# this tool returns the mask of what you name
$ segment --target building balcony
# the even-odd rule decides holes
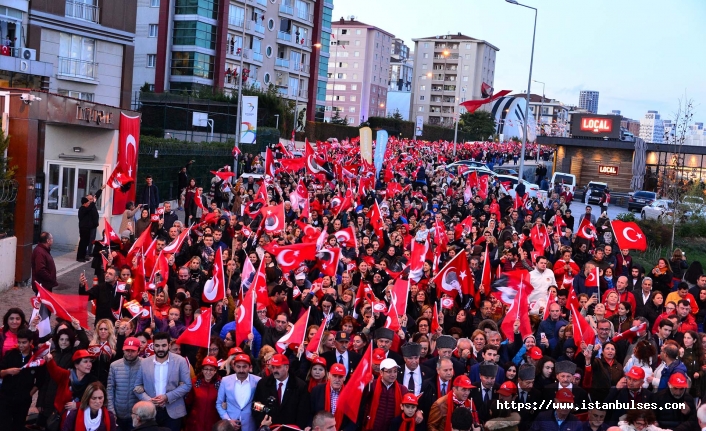
[[[291,70],[298,73],[303,73],[308,74],[310,70],[310,69],[309,65],[304,64],[295,62],[292,62],[291,66]]]
[[[287,70],[290,66],[290,62],[288,59],[280,58],[276,58],[275,62],[275,66],[280,67],[287,68]]]
[[[279,7],[279,12],[283,14],[289,15],[293,15],[294,13],[294,9],[292,6],[284,5],[286,4],[281,4]]]
[[[281,96],[287,97],[289,96],[289,92],[287,87],[285,86],[276,85],[277,93]]]
[[[263,61],[263,56],[261,53],[257,53],[253,52],[252,55],[252,60],[255,61],[262,63]]]
[[[246,29],[260,34],[264,34],[265,30],[264,26],[255,21],[249,20],[251,21],[247,21],[246,25]]]
[[[58,75],[64,77],[77,78],[85,80],[96,80],[98,75],[97,73],[98,63],[90,61],[86,61],[77,59],[63,57],[59,57]]]
[[[313,23],[313,14],[308,13],[308,11],[297,9],[296,10],[296,11],[294,15],[293,15],[295,19],[305,22],[310,24]]]
[[[263,6],[267,7],[268,5],[268,4],[267,0],[256,0],[256,3],[262,6]]]
[[[89,4],[83,2],[70,0],[66,0],[65,7],[65,16],[96,23],[99,23],[99,7],[95,5]]]
[[[455,61],[459,60],[460,57],[459,54],[451,54],[447,56],[444,56],[440,54],[435,54],[433,58],[436,60],[444,60]]]
[[[286,41],[287,42],[291,42],[292,40],[292,34],[280,31],[279,30],[277,37],[278,40]]]
[[[229,16],[228,23],[228,25],[232,27],[241,28],[243,27],[244,19],[242,18],[237,17],[233,16]]]

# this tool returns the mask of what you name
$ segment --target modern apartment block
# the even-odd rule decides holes
[[[107,0],[34,0],[29,3],[27,26],[20,31],[15,23],[14,31],[8,27],[8,34],[14,34],[10,42],[21,48],[29,48],[19,51],[23,59],[38,60],[52,66],[44,69],[50,71],[43,88],[52,92],[88,101],[129,109],[132,83],[136,13],[136,0],[127,0],[118,2]],[[14,5],[27,4],[27,1],[16,1],[3,0],[0,4],[7,4],[6,11]],[[35,76],[35,70],[30,66],[30,73]]]
[[[580,91],[579,107],[586,110],[590,113],[597,114],[598,109],[599,95],[599,91]]]
[[[133,97],[137,98],[140,87],[147,83],[155,92],[190,92],[209,87],[218,91],[232,92],[240,79],[248,86],[265,89],[271,85],[276,87],[280,95],[307,107],[307,120],[314,120],[318,110],[320,122],[323,116],[333,0],[138,0],[137,48],[135,58]]]
[[[457,106],[463,101],[481,98],[484,84],[488,88],[493,88],[496,56],[499,49],[488,42],[457,33],[456,35],[445,35],[414,39],[414,67],[413,92],[411,104],[411,118],[422,116],[425,123],[451,127],[458,112]]]
[[[329,64],[329,82],[327,86],[325,121],[330,121],[337,111],[341,118],[347,118],[348,124],[356,126],[373,116],[386,116],[386,111],[391,51],[394,35],[377,27],[357,21],[353,16],[348,19],[343,18],[332,23],[333,35],[331,42],[331,60]]]
[[[558,100],[548,98],[541,95],[530,93],[530,99],[529,110],[534,119],[538,129],[537,136],[551,136],[568,137],[570,132],[569,115],[570,108]],[[512,95],[516,97],[526,98],[526,93]]]
[[[659,113],[655,110],[649,110],[640,121],[640,126],[639,137],[649,143],[660,144],[664,142],[664,135],[665,129]]]

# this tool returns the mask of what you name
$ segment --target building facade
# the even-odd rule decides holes
[[[558,100],[552,99],[535,94],[530,94],[530,101],[529,110],[534,119],[537,129],[537,136],[551,136],[568,137],[570,132],[569,121],[569,107]],[[526,93],[513,95],[511,97],[526,98]]]
[[[333,1],[292,0],[139,0],[138,10],[137,43],[139,47],[135,56],[135,83],[132,88],[134,101],[139,97],[139,89],[145,85],[156,92],[193,92],[205,89],[218,92],[232,93],[241,81],[247,86],[262,89],[274,87],[282,97],[296,101],[300,110],[307,109],[305,117],[314,121],[317,111],[323,119]]]
[[[579,108],[584,109],[590,113],[597,114],[598,109],[599,95],[599,91],[581,91],[579,99]]]
[[[640,121],[639,137],[649,143],[660,144],[664,142],[664,133],[665,131],[663,122],[658,111],[649,110]]]
[[[500,50],[488,42],[459,34],[453,35],[445,35],[414,39],[414,63],[415,67],[412,89],[411,118],[422,116],[424,123],[452,127],[459,112],[458,105],[463,101],[481,98],[483,85],[493,88],[496,54]]]
[[[329,81],[327,86],[325,120],[329,121],[337,115],[341,118],[345,118],[349,125],[357,126],[372,116],[386,116],[386,111],[391,57],[390,53],[395,36],[380,28],[357,21],[354,16],[347,19],[342,18],[332,23],[333,35],[331,42],[331,60],[329,64]]]

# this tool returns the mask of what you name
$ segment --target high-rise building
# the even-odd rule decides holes
[[[649,110],[640,121],[640,126],[639,137],[649,143],[660,144],[664,142],[664,131],[665,131],[663,122],[658,111],[653,110]]]
[[[462,101],[481,98],[483,86],[488,90],[493,88],[496,53],[499,49],[487,42],[458,33],[454,35],[443,35],[414,39],[414,67],[413,92],[411,104],[411,117],[423,116],[424,123],[453,127],[455,116],[460,112],[457,108]]]
[[[138,98],[140,87],[146,84],[156,92],[195,91],[206,88],[229,93],[236,89],[239,78],[248,86],[265,89],[272,85],[276,87],[280,95],[307,107],[307,120],[314,120],[317,112],[323,114],[333,0],[282,0],[278,2],[262,0],[145,0],[139,3],[134,73],[133,98]]]
[[[579,107],[586,110],[591,113],[597,114],[598,109],[599,95],[599,91],[581,91],[579,101]]]
[[[331,56],[332,60],[329,64],[329,80],[327,85],[325,121],[331,121],[338,111],[338,117],[347,118],[348,124],[356,126],[373,116],[386,116],[386,111],[391,51],[394,35],[380,28],[358,21],[353,17],[332,22],[333,35],[331,41]]]
[[[537,135],[542,136],[549,136],[568,137],[570,130],[569,115],[570,107],[557,100],[548,98],[541,95],[530,93],[529,115],[533,116],[538,129]],[[526,98],[526,93],[518,93],[510,96],[515,97]]]

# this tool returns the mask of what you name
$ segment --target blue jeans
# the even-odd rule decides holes
[[[166,409],[158,407],[157,410],[156,421],[159,426],[168,428],[172,431],[181,431],[181,426],[182,418],[175,419],[170,417]]]

